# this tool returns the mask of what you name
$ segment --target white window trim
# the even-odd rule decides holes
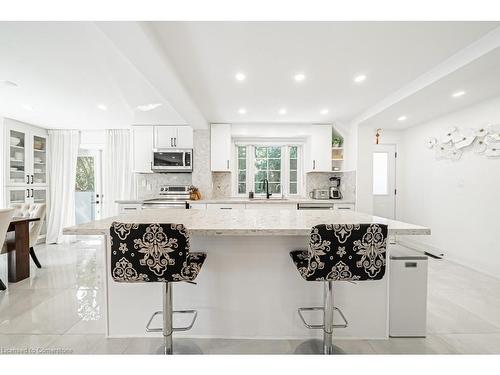
[[[255,169],[254,150],[255,146],[282,146],[281,179],[282,183],[281,187],[282,197],[302,197],[304,193],[304,183],[305,179],[303,166],[304,160],[304,150],[305,142],[294,140],[281,139],[279,140],[255,139],[246,139],[244,140],[235,140],[232,146],[235,163],[232,172],[233,176],[232,191],[232,196],[237,197],[248,197],[249,186],[253,192],[254,184]],[[247,193],[242,194],[238,193],[238,153],[237,148],[241,146],[247,146],[246,171],[246,182]],[[290,194],[289,191],[290,178],[289,167],[290,162],[289,147],[297,146],[297,194]]]

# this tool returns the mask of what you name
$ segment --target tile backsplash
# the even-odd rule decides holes
[[[339,172],[325,173],[319,173],[311,172],[306,174],[306,193],[308,194],[314,189],[327,189],[331,186],[329,179],[331,177],[341,177],[341,184],[340,189],[345,200],[355,201],[356,195],[356,172],[354,171],[340,173]]]

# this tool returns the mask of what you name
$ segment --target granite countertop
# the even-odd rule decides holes
[[[245,204],[247,203],[252,204],[265,204],[263,203],[272,204],[284,204],[291,203],[289,204],[306,203],[333,203],[352,204],[356,203],[353,200],[337,199],[320,200],[308,198],[288,198],[284,199],[274,198],[268,199],[270,200],[260,198],[254,199],[250,199],[246,197],[235,197],[231,198],[211,199],[204,199],[195,201],[193,200],[188,200],[189,203],[208,204],[238,204],[236,203]],[[141,204],[146,200],[117,200],[114,202],[121,204]]]
[[[63,233],[67,235],[105,235],[109,233],[110,224],[114,221],[119,221],[127,223],[183,223],[192,235],[214,236],[218,235],[241,236],[308,236],[312,227],[320,223],[338,224],[379,223],[389,225],[389,234],[400,235],[430,235],[430,229],[425,227],[388,219],[348,210],[290,210],[286,209],[220,210],[193,210],[160,209],[156,210],[142,210],[88,223],[65,228]]]

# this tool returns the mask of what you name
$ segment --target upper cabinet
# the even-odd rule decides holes
[[[211,171],[216,172],[230,172],[231,148],[231,124],[211,124]]]
[[[48,164],[47,143],[48,135],[46,130],[34,127],[21,123],[13,122],[6,125],[6,140],[8,143],[6,149],[6,155],[7,165],[5,183],[6,186],[19,186],[23,185],[38,186],[46,186],[47,182],[47,162]]]
[[[311,125],[311,133],[309,141],[308,149],[306,153],[305,164],[305,168],[306,172],[332,172],[331,148],[332,130],[332,125]]]
[[[133,126],[133,168],[134,172],[141,173],[152,173],[152,159],[154,131],[154,126]]]
[[[188,126],[154,126],[154,148],[193,148],[193,129]]]

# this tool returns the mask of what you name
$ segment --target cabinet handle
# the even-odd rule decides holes
[[[34,182],[34,176],[32,173],[31,178],[31,184],[35,183]]]
[[[227,168],[229,171],[229,160],[227,160]]]
[[[29,193],[29,189],[26,189],[26,198],[29,198],[30,197]]]
[[[315,170],[315,164],[316,166],[315,160],[313,160],[313,170]]]
[[[174,146],[177,147],[177,138],[174,138]]]
[[[31,191],[31,198],[35,197],[34,196],[34,189],[30,189]]]
[[[230,210],[233,208],[231,207],[220,207],[221,210]]]
[[[26,175],[26,184],[29,184],[29,175]]]

